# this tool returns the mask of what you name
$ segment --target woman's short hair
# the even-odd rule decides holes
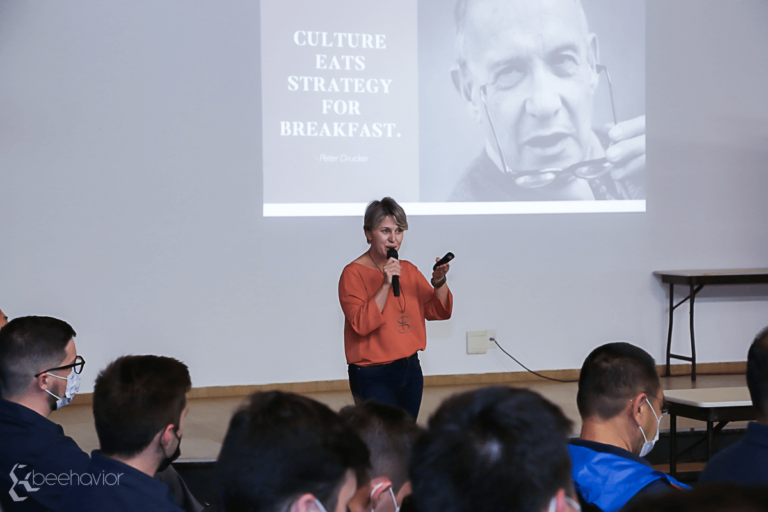
[[[395,200],[390,197],[385,197],[381,200],[375,200],[368,204],[364,217],[364,225],[363,227],[365,232],[371,232],[376,229],[387,216],[391,216],[399,228],[403,230],[408,230],[408,225],[407,218],[404,210]]]

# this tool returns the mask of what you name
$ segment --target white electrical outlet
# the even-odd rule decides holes
[[[492,330],[478,331],[471,331],[467,332],[467,354],[485,354],[489,348],[495,348],[496,344],[489,340],[496,337],[496,329]]]

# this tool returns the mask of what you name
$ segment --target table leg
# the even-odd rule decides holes
[[[696,382],[696,357],[695,348],[694,325],[694,308],[695,294],[698,292],[696,291],[693,282],[690,286],[690,328],[691,350],[691,355],[692,369],[691,380]]]
[[[670,466],[670,475],[674,477],[676,473],[676,460],[677,456],[676,437],[676,422],[677,416],[673,414],[670,414],[670,460],[669,458]]]
[[[668,335],[666,355],[666,377],[671,375],[670,363],[672,334],[673,322],[674,314],[673,316],[674,308],[674,284],[670,282],[669,297],[669,320]]]
[[[707,423],[707,461],[710,460],[713,453],[714,437],[713,422],[709,421]]]

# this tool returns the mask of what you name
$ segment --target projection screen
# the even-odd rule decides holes
[[[356,0],[261,0],[264,216],[359,216],[370,200],[391,195],[412,215],[613,212],[644,212],[646,207],[645,90],[645,1],[632,0],[419,0],[362,1]]]

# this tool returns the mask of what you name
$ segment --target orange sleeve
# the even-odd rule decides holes
[[[435,290],[422,274],[416,268],[416,272],[420,278],[419,281],[419,292],[421,301],[424,305],[424,316],[426,320],[445,320],[450,318],[452,313],[453,299],[452,294],[449,289],[448,302],[448,307],[446,308],[436,295]]]
[[[373,298],[374,293],[367,290],[365,282],[358,272],[348,265],[342,273],[339,283],[339,300],[347,322],[356,333],[361,336],[366,336],[384,324],[385,320]]]

